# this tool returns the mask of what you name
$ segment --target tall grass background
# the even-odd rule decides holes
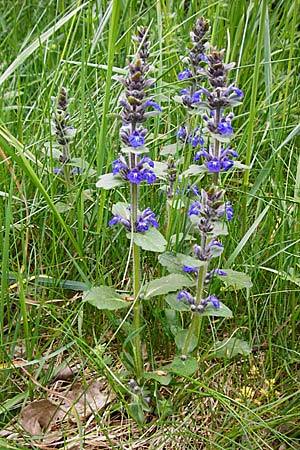
[[[151,420],[142,431],[131,431],[122,399],[114,402],[103,416],[94,419],[105,435],[109,433],[107,448],[244,449],[272,449],[299,448],[299,298],[300,182],[299,135],[299,0],[283,1],[135,1],[7,1],[0,5],[0,121],[0,171],[1,295],[0,320],[1,428],[9,423],[28,401],[45,396],[44,392],[18,368],[18,361],[29,361],[27,369],[41,385],[48,385],[56,356],[63,355],[81,363],[81,378],[87,370],[102,373],[104,361],[95,351],[100,344],[109,344],[114,363],[109,366],[111,385],[120,366],[119,353],[122,344],[112,334],[118,325],[114,314],[104,315],[81,301],[75,294],[93,285],[106,284],[125,290],[129,283],[127,243],[124,234],[107,227],[112,203],[123,198],[124,191],[98,191],[95,187],[98,175],[110,170],[119,148],[117,111],[121,87],[113,75],[125,73],[128,55],[133,53],[132,36],[139,25],[151,25],[152,45],[151,50],[157,77],[156,89],[164,111],[155,121],[151,147],[152,155],[158,156],[161,146],[174,142],[174,132],[184,119],[184,110],[171,99],[180,90],[176,75],[183,67],[179,57],[185,54],[191,28],[196,18],[203,15],[211,21],[212,44],[219,48],[226,48],[226,60],[238,62],[232,74],[245,94],[243,104],[235,113],[236,147],[242,161],[252,167],[248,173],[228,172],[226,182],[235,211],[225,249],[226,265],[248,273],[254,283],[251,289],[223,293],[225,303],[232,309],[234,317],[215,330],[220,338],[234,334],[251,343],[252,355],[229,360],[209,358],[210,333],[203,345],[206,357],[197,376],[176,382],[168,394],[173,407],[169,415],[158,414],[157,427],[143,448],[142,437],[152,425]],[[52,101],[60,86],[66,87],[74,101],[70,104],[72,123],[78,130],[71,155],[87,162],[82,175],[73,178],[70,190],[62,179],[53,175],[53,169],[60,164],[55,159],[55,141],[50,133]],[[161,331],[165,324],[164,307],[153,302],[145,307],[145,314],[148,351],[155,360],[172,358],[174,350]],[[155,187],[147,193],[147,204],[164,218],[164,194]],[[160,272],[156,257],[149,253],[143,259],[145,279]],[[181,231],[183,215],[173,210],[173,235]],[[3,441],[4,448],[24,448],[22,443]],[[271,380],[275,380],[274,390],[266,392]],[[114,426],[122,430],[114,435]]]

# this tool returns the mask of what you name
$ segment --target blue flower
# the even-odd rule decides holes
[[[156,181],[157,178],[153,171],[149,169],[145,168],[141,170],[142,179],[145,181],[149,184],[151,184]]]
[[[145,140],[143,136],[137,131],[134,131],[129,137],[129,141],[131,145],[131,146],[135,148],[140,146],[144,146]]]
[[[154,163],[152,159],[150,157],[146,156],[144,156],[139,162],[138,164],[139,166],[144,164],[146,163],[151,167],[153,168],[154,167]]]
[[[151,225],[156,228],[158,228],[158,224],[157,222],[154,214],[150,208],[146,208],[141,214],[139,218],[137,219],[135,227],[137,232],[138,231],[143,233],[148,230],[150,225]]]
[[[185,126],[181,127],[175,132],[176,137],[182,140],[186,140],[185,139],[187,135],[187,127]]]
[[[115,175],[119,173],[121,169],[124,169],[125,171],[129,171],[129,170],[128,166],[124,157],[120,155],[120,157],[116,160],[112,162],[113,170],[113,175]]]
[[[222,168],[222,166],[219,159],[217,158],[213,158],[209,161],[205,162],[205,164],[207,168],[210,172],[215,173],[220,172]]]
[[[181,80],[181,81],[192,77],[192,72],[188,68],[184,70],[178,74],[178,79]]]
[[[222,165],[223,170],[226,171],[230,169],[234,164],[235,163],[231,160],[227,158],[223,158]]]
[[[188,213],[189,216],[193,215],[197,215],[198,216],[202,210],[203,209],[201,204],[198,200],[191,205],[189,210]]]
[[[162,112],[162,110],[160,106],[155,102],[152,100],[150,99],[146,101],[142,106],[143,109],[147,109],[146,108],[151,106],[152,107],[160,112]]]
[[[233,209],[229,201],[225,203],[225,211],[227,218],[228,222],[229,221],[232,219],[233,215]]]
[[[234,133],[233,132],[233,129],[231,125],[231,122],[227,120],[224,118],[222,118],[218,126],[218,130],[221,135],[230,134]]]
[[[205,305],[209,304],[207,303],[212,303],[212,304],[215,308],[220,309],[221,303],[220,305],[220,301],[215,295],[211,295],[202,301],[204,306]]]
[[[195,299],[190,293],[185,290],[182,291],[177,294],[177,299],[180,300],[184,300],[190,304],[195,304]]]
[[[130,182],[135,184],[139,184],[142,182],[143,178],[143,176],[141,172],[138,168],[131,169],[127,176],[127,178]]]
[[[187,273],[198,273],[199,269],[198,267],[184,265],[183,267],[183,271]]]

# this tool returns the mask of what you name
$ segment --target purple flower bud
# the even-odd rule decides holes
[[[190,92],[189,88],[184,88],[179,91],[179,95],[189,95],[190,93]]]
[[[154,163],[150,157],[144,156],[140,161],[138,164],[138,165],[142,165],[146,163],[151,167],[153,168],[154,167]]]
[[[235,92],[236,94],[239,98],[243,98],[244,96],[244,95],[243,91],[237,88],[235,88]]]
[[[199,103],[200,101],[200,97],[201,91],[196,91],[192,96],[191,101],[192,99],[192,103]]]

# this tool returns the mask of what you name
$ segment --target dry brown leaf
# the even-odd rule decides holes
[[[63,409],[69,410],[73,404],[74,405],[78,414],[81,419],[86,419],[94,413],[99,411],[113,399],[112,395],[109,391],[105,389],[103,383],[98,380],[96,380],[87,386],[85,386],[79,383],[75,384],[72,390],[64,394],[66,398],[61,405]]]
[[[52,422],[56,420],[58,413],[58,406],[49,401],[48,399],[30,402],[26,407],[24,407],[21,413],[20,425],[29,433],[32,435],[43,435]]]
[[[67,380],[73,377],[79,372],[81,368],[80,364],[76,364],[72,366],[70,366],[68,365],[60,368],[58,372],[55,374],[54,379],[57,380]]]

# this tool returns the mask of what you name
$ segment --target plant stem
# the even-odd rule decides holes
[[[214,156],[215,158],[219,158],[220,156],[220,141],[216,139],[214,141]],[[221,117],[221,109],[219,108],[216,109],[215,118],[215,124],[217,128],[220,123]],[[219,182],[219,172],[217,172],[213,174],[213,182],[215,186],[218,186]]]
[[[135,371],[138,383],[142,377],[143,373],[143,361],[141,343],[140,332],[138,331],[141,325],[141,312],[142,308],[140,296],[140,256],[139,247],[133,242],[132,274],[133,272],[133,295],[134,299],[133,318],[134,329],[136,333],[134,337],[134,343],[133,347],[135,366]],[[131,223],[132,231],[133,233],[138,214],[138,188],[137,184],[132,183],[130,184],[131,204]],[[130,155],[130,160],[131,168],[136,167],[136,155],[132,153]]]
[[[192,320],[189,329],[185,342],[183,350],[183,355],[187,355],[193,335],[197,335],[196,336],[199,342],[200,336],[201,325],[202,317],[200,312],[194,312],[192,316]],[[208,262],[205,262],[199,269],[197,281],[196,296],[196,307],[200,304],[203,294],[204,283],[207,273],[208,266]],[[202,235],[202,245],[205,245],[206,241],[206,235]]]

